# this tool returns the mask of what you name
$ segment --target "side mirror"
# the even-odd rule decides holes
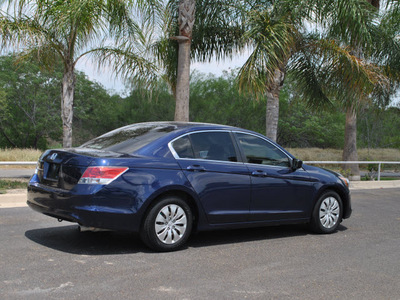
[[[303,164],[302,160],[301,160],[294,158],[292,161],[292,169],[295,170],[302,168]]]

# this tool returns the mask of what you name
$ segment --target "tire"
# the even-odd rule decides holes
[[[186,242],[190,235],[192,228],[193,216],[190,207],[185,201],[180,198],[172,196],[169,196],[155,203],[146,214],[140,234],[142,241],[150,248],[157,251],[175,251],[182,247]]]
[[[329,234],[337,231],[337,229],[341,222],[342,221],[343,209],[342,201],[339,195],[335,192],[331,191],[327,191],[321,195],[316,204],[314,208],[310,224],[311,229],[316,233]]]

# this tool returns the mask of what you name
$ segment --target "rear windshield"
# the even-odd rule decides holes
[[[154,124],[150,123],[148,124],[139,124],[131,125],[114,130],[92,140],[91,140],[80,146],[82,148],[87,148],[110,151],[130,154],[163,136],[175,130],[177,126]]]

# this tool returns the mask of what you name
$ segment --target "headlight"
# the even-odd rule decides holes
[[[339,176],[339,178],[349,189],[350,185],[349,179],[346,178],[342,176]]]

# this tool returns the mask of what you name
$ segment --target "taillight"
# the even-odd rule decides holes
[[[115,167],[101,166],[97,166],[95,167],[90,167],[86,169],[84,173],[80,179],[78,183],[81,184],[97,184],[106,185],[116,179],[130,168],[126,167]]]

